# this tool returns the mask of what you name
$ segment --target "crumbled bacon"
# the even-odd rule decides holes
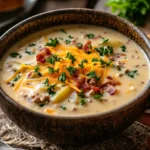
[[[44,56],[39,53],[39,54],[36,55],[36,59],[38,62],[45,63],[45,59]]]
[[[114,95],[115,94],[117,90],[116,89],[113,85],[108,85],[106,89],[106,93],[107,91],[110,95]]]
[[[110,80],[112,80],[114,79],[110,76],[105,77]]]
[[[29,79],[32,75],[32,71],[28,73],[27,76]]]
[[[36,55],[36,59],[38,62],[45,63],[46,57],[51,55],[51,50],[50,52],[49,48],[45,48],[47,47],[40,49],[40,52]]]
[[[83,47],[83,49],[86,53],[90,52],[91,48],[91,41],[90,40],[88,41],[87,42]]]
[[[95,86],[92,86],[92,90],[93,89],[95,93],[99,93],[100,92],[100,88]]]

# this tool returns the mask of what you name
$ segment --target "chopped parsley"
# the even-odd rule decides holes
[[[70,58],[68,59],[72,60],[72,65],[76,60],[76,58],[69,52],[68,51],[66,58]]]
[[[83,59],[80,64],[77,65],[81,68],[84,68],[84,63],[88,63],[89,62],[85,59]]]
[[[99,54],[101,56],[108,55],[112,55],[113,53],[113,47],[111,46],[105,46],[107,47],[102,46],[104,47],[95,48],[95,49]]]
[[[25,50],[25,54],[26,53],[29,55],[33,55],[35,53],[27,50]]]
[[[61,37],[60,37],[57,39],[63,40],[65,40]]]
[[[130,77],[133,78],[140,73],[138,73],[138,70],[132,70],[134,71],[130,71],[126,74]]]
[[[82,105],[85,105],[87,102],[87,100],[82,98],[80,101],[81,106]]]
[[[57,93],[56,92],[52,90],[55,90],[55,88],[57,84],[52,84],[54,85],[49,85],[48,89],[47,90],[48,94],[52,96],[53,96]]]
[[[66,40],[65,42],[66,44],[70,44],[72,42],[70,40]]]
[[[71,35],[67,36],[71,39],[73,39],[73,37]]]
[[[55,54],[51,54],[53,55],[46,59],[46,62],[50,62],[49,63],[54,65],[56,60],[57,61],[59,62],[62,58],[58,57],[59,56]]]
[[[48,72],[51,74],[55,72],[57,72],[61,69],[54,70],[54,68],[50,67],[48,67]]]
[[[35,66],[34,69],[34,74],[35,72],[38,76],[42,76],[42,74],[38,71],[40,70],[39,66]]]
[[[47,104],[44,103],[41,103],[40,102],[39,107],[43,107]]]
[[[123,52],[126,52],[126,48],[125,45],[122,45],[121,48]]]
[[[71,74],[69,75],[74,75],[76,73],[77,69],[71,66],[67,67],[66,70]]]
[[[29,47],[32,47],[36,45],[35,43],[31,43],[30,42]]]
[[[103,65],[110,66],[112,63],[112,61],[109,61],[107,62],[100,58],[101,59],[96,58],[92,58],[92,62],[100,62],[102,66]]]
[[[94,99],[100,99],[104,96],[100,93],[94,95]]]
[[[12,81],[16,82],[17,81],[22,77],[19,75],[17,75]]]
[[[20,59],[22,57],[19,53],[15,52],[14,52],[9,55],[13,58],[19,57]]]
[[[61,82],[65,82],[66,80],[66,74],[67,73],[63,72],[62,73],[58,78],[59,81]]]
[[[62,28],[61,30],[60,28],[60,31],[66,34],[68,33]]]
[[[83,46],[83,44],[81,43],[77,43],[77,46],[80,50]]]
[[[89,72],[86,76],[88,76],[90,78],[95,78],[96,80],[100,80],[100,77],[96,75],[95,71],[93,71]]]
[[[65,106],[61,106],[62,109],[65,110],[68,108]]]
[[[78,93],[78,96],[82,97],[80,98],[85,98],[85,96],[83,90],[83,89],[80,90],[82,91]]]
[[[103,38],[103,42],[102,40],[101,44],[104,44],[108,42],[110,40],[108,39]]]
[[[47,86],[49,86],[49,79],[47,77],[43,83],[44,84]]]
[[[96,36],[93,34],[86,34],[86,37],[88,37],[88,39],[92,39]]]
[[[59,44],[59,40],[56,38],[52,39],[51,37],[48,42],[47,41],[46,46],[50,46],[55,47]]]

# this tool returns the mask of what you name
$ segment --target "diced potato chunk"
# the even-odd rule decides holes
[[[72,89],[70,87],[66,86],[64,87],[58,92],[54,98],[52,103],[59,103],[63,101],[68,97],[69,97],[72,92]]]

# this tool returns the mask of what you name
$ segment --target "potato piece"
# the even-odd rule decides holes
[[[64,87],[57,93],[52,102],[53,103],[59,103],[63,101],[68,97],[69,97],[72,92],[72,89],[70,87],[66,86]]]
[[[79,103],[80,98],[77,94],[76,92],[73,92],[70,97],[70,99],[69,97],[70,102],[78,104],[76,103]]]

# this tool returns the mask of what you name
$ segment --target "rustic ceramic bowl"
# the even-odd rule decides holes
[[[2,109],[9,118],[21,128],[31,134],[41,139],[56,143],[63,144],[81,144],[88,143],[96,141],[101,140],[108,137],[118,133],[126,128],[130,125],[144,112],[147,102],[146,98],[150,92],[150,80],[145,89],[134,99],[127,104],[122,106],[118,108],[105,113],[98,113],[94,115],[89,115],[78,117],[72,117],[50,116],[33,111],[21,105],[12,99],[0,88],[0,105]],[[2,57],[5,52],[16,43],[21,39],[38,31],[58,25],[65,24],[87,24],[107,27],[118,31],[122,33],[136,42],[144,51],[150,63],[150,43],[146,35],[131,23],[125,20],[113,15],[106,13],[92,10],[84,9],[67,9],[65,10],[60,10],[52,11],[37,15],[23,21],[12,28],[5,33],[0,39],[0,56]]]

